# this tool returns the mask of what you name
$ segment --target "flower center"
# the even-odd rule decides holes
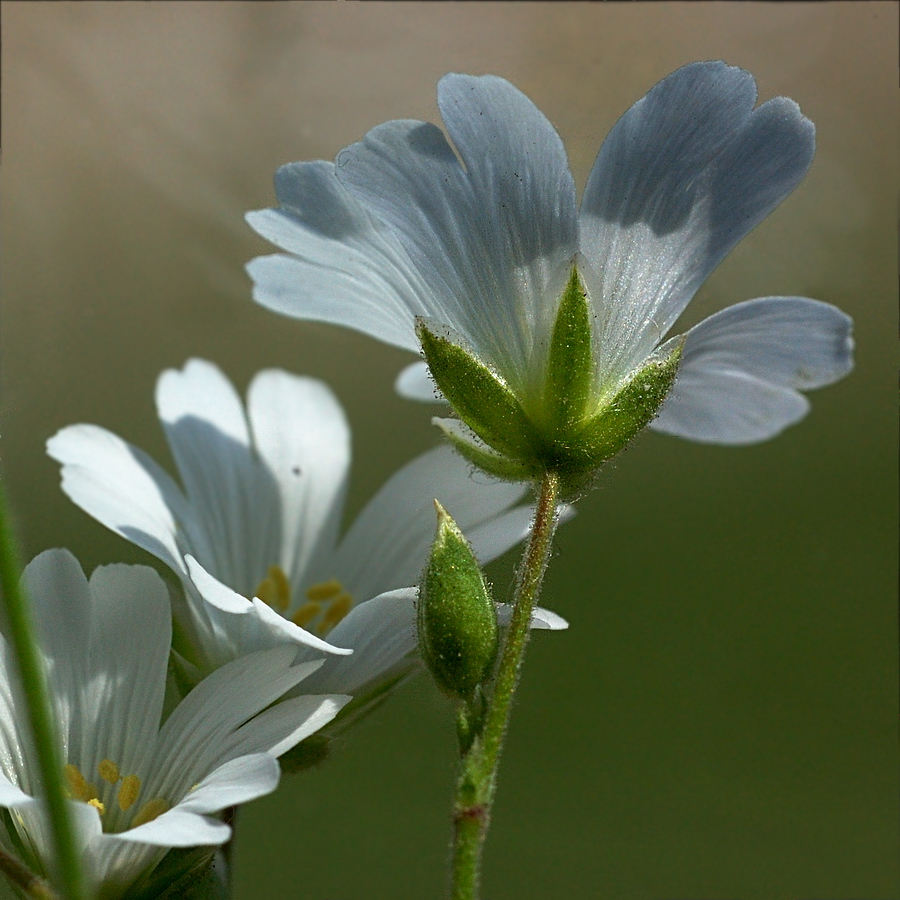
[[[318,618],[314,628],[318,634],[323,636],[333,629],[349,612],[353,604],[353,598],[344,588],[339,580],[333,579],[313,585],[306,590],[307,602],[296,610],[291,619],[299,626],[304,628]]]
[[[291,586],[287,575],[279,565],[269,566],[266,576],[257,587],[253,595],[301,627],[315,630],[320,635],[325,635],[337,625],[347,614],[353,606],[353,598],[345,589],[340,581],[334,578],[313,585],[306,590],[307,601],[289,615],[289,610],[291,603]]]
[[[118,765],[110,759],[103,759],[98,766],[99,782],[89,782],[77,766],[68,763],[64,766],[63,771],[70,797],[94,807],[101,817],[105,815],[108,805],[114,802],[121,812],[127,812],[135,805],[141,790],[141,781],[136,774],[121,775]],[[163,798],[158,797],[145,802],[134,816],[129,827],[134,827],[152,821],[172,806]]]
[[[268,570],[267,576],[261,581],[254,592],[255,596],[280,613],[285,613],[289,607],[291,596],[289,579],[283,569],[278,565],[271,565]]]

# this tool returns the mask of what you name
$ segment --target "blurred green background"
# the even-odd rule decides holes
[[[896,369],[897,17],[895,3],[749,4],[3,3],[2,464],[28,558],[49,546],[68,545],[88,569],[110,561],[149,561],[74,508],[59,491],[57,467],[44,456],[43,442],[62,426],[80,421],[100,423],[169,463],[151,398],[157,373],[194,355],[214,360],[243,388],[255,370],[272,365],[323,378],[336,389],[354,428],[355,464],[348,513],[354,513],[396,467],[436,442],[428,408],[397,399],[391,381],[411,356],[345,330],[282,319],[253,305],[242,265],[268,247],[243,224],[242,211],[272,204],[271,177],[278,164],[329,157],[385,119],[437,120],[435,82],[448,70],[500,73],[526,92],[558,127],[581,187],[603,136],[625,109],[672,69],[695,59],[722,58],[755,74],[762,96],[791,95],[818,127],[818,157],[802,186],[724,261],[685,314],[684,326],[738,299],[796,293],[835,302],[855,317],[859,363],[851,378],[813,395],[810,417],[771,443],[740,449],[704,447],[649,433],[612,465],[562,533],[542,602],[570,620],[570,631],[534,640],[515,714],[487,856],[485,896],[493,900],[569,897],[651,900],[814,898],[884,900],[900,895],[897,855]],[[291,779],[243,812],[237,846],[236,898],[397,899],[441,896],[455,762],[449,706],[419,677],[357,729],[324,768]],[[490,571],[504,595],[513,563],[507,560]]]

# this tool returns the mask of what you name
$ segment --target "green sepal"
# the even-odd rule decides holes
[[[685,338],[681,337],[669,342],[657,351],[601,408],[573,437],[570,447],[572,462],[576,467],[595,468],[616,454],[655,417],[674,383],[681,357]]]
[[[582,422],[593,387],[595,367],[593,355],[591,321],[588,300],[576,267],[574,266],[561,298],[552,336],[548,360],[547,377],[544,398],[547,422],[550,428],[558,432],[568,432]]]
[[[524,462],[507,458],[495,453],[485,446],[479,446],[461,435],[453,429],[453,425],[458,424],[455,420],[449,420],[436,417],[431,420],[443,433],[463,458],[489,474],[503,480],[514,482],[530,481],[539,476],[539,469]]]
[[[498,627],[496,609],[489,593],[478,563],[466,539],[450,515],[434,500],[438,516],[437,530],[429,559],[420,583],[417,610],[417,623],[420,653],[425,664],[441,689],[452,696],[465,700],[472,698],[478,685],[486,679],[492,669],[498,649]]]
[[[435,333],[419,318],[416,325],[417,334],[431,374],[440,390],[459,418],[486,443],[503,455],[515,459],[532,458],[535,442],[534,427],[515,396],[502,379],[467,349],[449,338]]]

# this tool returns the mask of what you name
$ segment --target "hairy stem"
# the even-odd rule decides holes
[[[495,791],[496,773],[507,729],[513,699],[519,678],[525,649],[530,633],[531,618],[549,558],[557,520],[559,477],[549,471],[541,479],[532,531],[520,566],[512,616],[505,638],[497,674],[481,734],[465,755],[455,804],[452,885],[452,900],[478,900],[482,849],[488,827]]]

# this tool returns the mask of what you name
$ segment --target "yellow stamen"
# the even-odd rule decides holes
[[[300,607],[292,616],[292,621],[300,627],[304,627],[321,612],[322,607],[321,603],[315,602],[308,602]]]
[[[272,608],[282,612],[288,608],[290,601],[290,586],[288,578],[283,569],[277,565],[269,566],[267,577],[260,582],[253,594]]]
[[[123,778],[118,793],[117,800],[119,807],[122,811],[126,811],[133,805],[137,798],[141,787],[140,779],[134,774],[129,774]]]
[[[103,759],[98,766],[98,771],[101,777],[110,784],[114,784],[118,782],[120,775],[118,767],[114,762],[108,759]]]
[[[151,822],[170,809],[170,805],[164,798],[158,797],[146,802],[132,820],[132,828]]]
[[[98,798],[93,798],[89,800],[88,799],[87,804],[97,809],[101,817],[105,811],[105,806]]]
[[[71,764],[66,764],[63,768],[64,777],[68,783],[71,798],[84,802],[88,801],[95,796],[96,792],[86,780],[78,768]]]
[[[336,579],[333,578],[328,581],[313,585],[306,590],[306,595],[309,600],[315,602],[320,602],[330,600],[338,596],[343,590],[342,584]]]
[[[316,629],[320,635],[324,635],[338,624],[347,614],[350,610],[353,604],[353,600],[350,594],[346,592],[342,592],[333,600]]]

